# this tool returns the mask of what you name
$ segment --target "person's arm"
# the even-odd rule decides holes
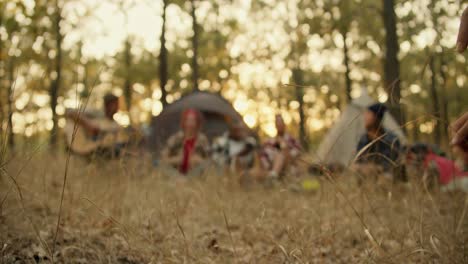
[[[465,112],[462,116],[455,121],[451,126],[453,134],[453,136],[451,144],[454,145],[459,145],[465,152],[468,151],[467,146],[468,148],[468,112]]]
[[[190,165],[193,167],[195,167],[201,164],[205,159],[197,153],[193,153],[190,158]]]
[[[173,166],[178,166],[182,163],[182,159],[183,159],[181,155],[178,155],[170,157],[165,161],[169,164]]]
[[[462,53],[467,49],[468,43],[468,7],[467,7],[462,14],[460,22],[460,26],[458,34],[456,47],[458,52]]]
[[[466,112],[461,116],[451,125],[451,129],[453,134],[451,145],[457,146],[456,145],[460,146],[464,153],[468,153],[468,112]],[[463,53],[467,49],[468,43],[468,7],[466,7],[462,14],[460,21],[460,25],[458,34],[456,47],[458,52]]]
[[[301,145],[300,141],[294,138],[291,138],[290,149],[290,156],[294,158],[297,157],[301,156],[300,155],[303,151],[303,149]]]
[[[202,158],[207,158],[209,157],[211,153],[211,148],[208,139],[204,134],[200,134],[197,140],[199,141],[198,145],[200,146],[199,153],[195,153],[198,155]]]
[[[173,150],[175,147],[178,134],[174,135],[168,139],[167,144],[161,153],[161,161],[168,164],[172,166],[177,166],[181,164],[182,158],[181,154],[177,155],[173,155]]]
[[[94,135],[98,134],[99,132],[99,128],[97,127],[85,117],[84,118],[84,113],[74,110],[69,110],[65,113],[65,117],[72,120],[77,124],[83,127],[89,134]]]

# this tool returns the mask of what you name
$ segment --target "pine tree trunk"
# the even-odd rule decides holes
[[[81,82],[83,85],[83,90],[84,91],[80,92],[79,97],[83,99],[84,98],[88,97],[88,93],[87,74],[88,76],[87,61],[82,64],[81,64],[83,56],[82,51],[83,47],[83,43],[79,41],[78,45],[78,49],[77,62],[82,68],[83,72],[82,71],[83,77],[82,75],[80,80],[80,72],[78,66],[77,69],[76,76],[77,82]]]
[[[62,44],[63,36],[62,36],[60,23],[62,19],[61,14],[61,10],[58,4],[58,0],[56,0],[55,6],[56,10],[54,21],[55,40],[56,48],[55,66],[56,78],[52,81],[51,86],[49,93],[50,97],[50,107],[52,112],[52,116],[53,126],[51,132],[50,142],[52,146],[56,146],[57,142],[58,134],[58,116],[56,110],[58,95],[60,87],[62,67]]]
[[[303,72],[299,69],[297,68],[293,70],[293,78],[295,86],[295,97],[299,104],[299,136],[302,146],[306,149],[308,148],[305,121],[306,123],[306,120],[304,110],[304,103],[303,99],[304,93],[304,88],[302,87],[303,83]]]
[[[415,116],[417,117],[410,117],[409,116],[410,120],[414,121],[413,124],[412,137],[413,135],[413,142],[415,142],[419,141],[419,122],[417,122],[417,118],[419,117]],[[415,119],[412,119],[413,118]]]
[[[448,100],[446,93],[447,92],[443,92],[439,94],[441,95],[440,101],[441,99],[442,111],[442,129],[443,135],[442,135],[445,140],[448,140],[444,143],[448,143],[449,137],[449,132],[448,128],[450,123],[449,117]],[[445,70],[445,62],[444,58],[443,53],[441,53],[440,58],[440,75],[442,79],[442,87],[441,91],[446,91],[447,77]]]
[[[3,99],[3,95],[4,81],[3,83],[4,76],[4,72],[6,71],[1,71],[3,72],[0,76],[0,129],[2,129],[5,120],[4,119]],[[4,69],[4,65],[3,48],[3,42],[1,38],[0,39],[0,69]],[[4,3],[0,3],[0,9],[2,10],[0,13],[0,27],[4,26],[3,25],[3,23]]]
[[[193,88],[194,92],[199,90],[198,82],[199,76],[198,55],[198,27],[197,22],[196,11],[195,0],[191,0],[191,5],[192,9],[191,10],[192,22],[193,32],[192,45],[193,49],[192,66],[192,74]]]
[[[88,62],[85,62],[83,65],[83,78],[82,80],[84,89],[83,90],[82,96],[85,97],[89,97],[90,95],[89,79],[88,81],[89,75]]]
[[[130,112],[132,100],[132,90],[131,75],[130,71],[132,59],[131,56],[131,44],[129,38],[127,38],[125,42],[124,61],[125,68],[126,70],[124,84],[124,96],[127,109],[128,112]]]
[[[344,43],[343,56],[344,54],[344,64],[346,69],[345,72],[346,98],[348,103],[350,103],[352,99],[351,97],[352,83],[350,76],[349,54],[349,52],[348,47],[346,42],[347,38],[347,31],[343,30],[341,33]]]
[[[389,98],[388,105],[391,112],[397,120],[399,124],[404,124],[404,119],[403,112],[400,105],[400,69],[398,57],[399,48],[397,32],[396,31],[396,17],[394,7],[394,0],[383,0],[383,20],[386,34],[385,39],[386,46],[384,62],[384,86]]]
[[[160,76],[161,98],[161,102],[164,108],[168,103],[167,100],[167,92],[166,87],[168,80],[168,54],[166,46],[166,15],[167,1],[169,0],[163,0],[163,7],[162,20],[163,20],[161,32],[160,43],[161,48],[160,49],[159,64],[160,62],[159,69]]]
[[[13,101],[14,85],[15,81],[14,72],[15,67],[14,64],[14,57],[10,57],[9,68],[9,86],[7,96],[8,118],[8,144],[10,148],[13,148],[15,144],[14,138],[13,127],[13,114],[14,110],[13,107],[14,99]]]
[[[440,119],[441,115],[440,114],[439,101],[437,89],[437,80],[435,66],[435,61],[434,57],[431,57],[429,63],[430,70],[431,72],[431,76],[430,91],[433,109],[433,120],[435,121],[434,132],[434,143],[440,145],[441,141],[440,124]]]

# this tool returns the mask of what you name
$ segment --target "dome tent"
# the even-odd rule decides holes
[[[180,118],[183,111],[189,108],[198,109],[203,115],[204,121],[202,130],[210,141],[228,130],[228,125],[226,119],[237,120],[243,122],[242,116],[234,109],[230,102],[218,94],[201,91],[196,91],[182,97],[176,101],[166,106],[160,114],[152,119],[150,128],[149,145],[151,152],[158,153],[164,146],[168,138],[180,129]]]
[[[337,164],[347,166],[353,160],[358,142],[360,138],[365,132],[363,116],[363,113],[366,108],[377,102],[370,97],[364,88],[361,96],[353,100],[344,110],[339,118],[325,136],[317,151],[317,162],[327,164]],[[391,114],[387,112],[384,117],[383,122],[383,127],[397,136],[403,145],[407,142],[406,138],[401,128]]]

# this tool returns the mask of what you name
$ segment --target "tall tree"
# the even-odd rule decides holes
[[[124,91],[124,95],[126,106],[128,111],[130,111],[131,106],[132,102],[132,79],[131,72],[132,62],[131,47],[131,43],[129,37],[125,40],[124,49],[124,62],[125,68]]]
[[[442,109],[441,120],[443,121],[441,125],[442,129],[442,135],[444,139],[448,139],[449,137],[449,131],[448,129],[450,120],[449,119],[449,114],[448,101],[447,94],[446,92],[442,92],[440,98],[441,105]],[[446,91],[447,85],[447,75],[446,71],[447,71],[444,57],[443,52],[441,52],[440,57],[440,62],[439,73],[441,77],[442,82],[441,85],[441,91]]]
[[[14,72],[15,68],[14,63],[14,58],[12,55],[9,60],[9,70],[8,68],[9,75],[9,84],[7,96],[7,100],[8,126],[8,143],[11,148],[13,148],[15,144],[14,138],[13,127],[14,100],[13,99],[14,88],[15,78]]]
[[[50,106],[52,113],[53,128],[52,126],[50,141],[51,145],[56,145],[58,136],[58,116],[56,111],[58,96],[60,88],[62,75],[62,46],[63,36],[61,30],[61,23],[62,19],[61,8],[59,0],[55,0],[54,5],[55,11],[53,17],[53,27],[55,38],[55,48],[56,52],[55,59],[55,73],[52,80],[49,92],[50,100]]]
[[[385,31],[385,44],[384,71],[384,87],[388,95],[390,111],[400,124],[404,123],[403,113],[400,104],[401,93],[400,82],[400,67],[398,58],[399,46],[396,25],[397,21],[394,6],[394,0],[383,0],[383,20]]]
[[[1,37],[0,36],[0,106],[2,106],[3,105],[2,100],[2,95],[1,91],[3,91],[3,87],[4,71],[5,73],[4,66],[3,43],[3,41]],[[0,1],[0,28],[3,27],[4,22],[4,18],[5,8],[6,3],[2,1],[1,3]],[[3,107],[0,107],[0,128],[2,128],[4,120],[4,118]]]
[[[15,61],[17,56],[16,53],[20,47],[17,38],[20,34],[21,26],[13,13],[17,12],[20,13],[24,13],[25,9],[24,5],[21,3],[14,3],[14,12],[6,13],[6,6],[3,1],[0,5],[1,10],[0,15],[0,28],[3,28],[6,35],[6,39],[4,42],[0,33],[0,96],[3,96],[0,100],[0,110],[1,114],[0,125],[0,129],[3,129],[5,115],[4,110],[4,105],[6,105],[6,123],[8,139],[8,146],[14,147],[13,120],[12,118],[14,110],[14,99],[13,97],[15,77],[15,67],[16,69]],[[4,97],[6,98],[6,102],[2,102]],[[8,72],[8,77],[4,75]],[[2,94],[4,90],[7,94]]]
[[[306,119],[304,109],[304,94],[303,71],[298,67],[297,67],[292,70],[293,75],[293,79],[295,86],[295,97],[299,104],[299,110],[298,108],[299,116],[299,136],[302,146],[307,149],[308,145],[306,129],[305,122],[306,124]]]
[[[350,71],[350,67],[349,48],[347,42],[348,28],[344,25],[341,31],[340,29],[340,34],[342,35],[343,41],[343,62],[345,66],[345,78],[346,96],[347,102],[350,103],[352,99],[351,97],[352,85],[352,81],[350,75],[351,69]]]
[[[128,111],[130,111],[132,104],[132,86],[133,84],[131,71],[132,65],[132,53],[131,55],[132,43],[131,38],[129,32],[128,24],[129,24],[128,14],[128,10],[134,6],[135,6],[137,1],[133,0],[119,0],[118,4],[120,10],[124,16],[124,24],[126,37],[124,43],[123,59],[124,71],[125,69],[124,77],[123,92],[126,106]]]
[[[168,52],[166,46],[166,11],[168,4],[168,0],[162,0],[163,4],[162,17],[162,24],[160,40],[160,44],[159,65],[159,69],[161,96],[161,102],[164,108],[168,104],[167,99],[167,92],[166,87],[168,80]]]
[[[430,58],[431,84],[431,93],[434,115],[435,119],[434,136],[435,143],[437,144],[448,143],[443,141],[449,139],[448,128],[448,107],[446,87],[447,76],[445,70],[444,52],[445,48],[441,45],[442,33],[444,25],[440,18],[446,15],[446,11],[444,7],[436,8],[436,1],[431,0],[428,6],[434,29],[436,33],[436,37],[433,44],[434,48],[430,49],[431,53]],[[439,61],[438,66],[439,66],[437,71],[435,61]],[[440,75],[440,79],[436,77]]]
[[[336,29],[342,37],[343,41],[343,63],[345,67],[345,72],[344,76],[345,80],[345,96],[348,104],[351,102],[352,81],[350,76],[351,68],[351,64],[349,52],[350,48],[348,42],[348,37],[351,27],[351,22],[358,20],[357,15],[356,7],[353,3],[353,1],[345,0],[340,0],[337,5],[333,4],[332,3],[330,7],[326,7],[328,11],[333,14],[334,13],[329,10],[338,7],[341,14],[333,19],[332,20],[332,30]]]
[[[441,131],[440,127],[441,115],[439,104],[439,100],[437,88],[437,82],[436,69],[435,60],[434,56],[431,56],[429,61],[430,75],[430,91],[431,97],[432,113],[434,117],[435,126],[434,127],[434,143],[440,145],[441,141]]]
[[[196,10],[196,0],[191,0],[191,7],[192,27],[193,31],[192,44],[193,51],[192,64],[192,74],[193,90],[195,91],[199,90],[198,79],[199,81],[199,75],[198,54],[198,47],[199,29],[197,21]]]

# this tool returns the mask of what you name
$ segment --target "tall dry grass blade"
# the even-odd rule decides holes
[[[373,145],[381,139],[387,135],[387,133],[385,133],[380,136],[376,138],[359,151],[355,156],[351,163],[352,164],[356,163],[358,159],[362,156],[362,154],[366,151]]]
[[[35,235],[38,239],[42,247],[46,250],[52,260],[53,255],[51,250],[47,243],[40,235],[39,229],[34,225],[34,223],[30,217],[26,212],[26,209],[24,203],[24,198],[20,187],[18,183],[15,178],[8,174],[9,177],[13,183],[13,184],[16,188],[18,193],[21,207],[23,213],[32,227]]]
[[[89,199],[85,197],[80,198],[88,202],[96,208],[102,216],[103,216],[107,219],[108,219],[113,223],[120,227],[122,230],[125,237],[127,243],[130,244],[128,239],[129,235],[127,234],[131,234],[136,237],[139,235],[136,233],[127,226],[119,221],[115,218],[112,216],[105,213],[103,209],[102,209],[95,203]],[[146,238],[147,237],[141,236],[139,236],[145,239],[149,242],[151,241]]]
[[[33,229],[35,235],[42,247],[47,253],[52,260],[52,252],[49,246],[46,241],[42,239],[40,235],[39,230],[34,223],[29,215],[27,214],[26,209],[24,202],[24,198],[22,193],[21,188],[17,180],[22,173],[27,167],[32,159],[35,155],[35,154],[39,152],[40,148],[45,146],[48,143],[43,143],[42,145],[38,145],[36,148],[23,163],[22,165],[14,177],[5,171],[5,175],[12,181],[12,183],[6,193],[2,199],[0,203],[0,211],[2,211],[7,198],[12,189],[16,188],[22,212],[25,216]]]
[[[463,225],[466,213],[466,210],[468,206],[468,196],[466,196],[465,200],[465,204],[463,208],[462,215],[461,213],[460,219],[457,226],[455,234],[459,234]]]
[[[64,173],[61,193],[60,197],[60,201],[57,220],[56,227],[53,239],[52,252],[55,252],[55,248],[59,230],[62,213],[63,204],[66,184],[67,180],[69,165],[70,160],[71,156],[71,148],[68,148],[67,154]],[[78,118],[80,118],[86,107],[93,92],[94,88],[99,76],[103,69],[103,67],[101,67],[98,72],[91,88],[89,94],[84,103],[80,105],[81,101],[78,101],[79,110],[78,111]],[[75,122],[74,124],[71,142],[72,146],[78,130],[78,122]],[[54,256],[52,256],[52,263],[54,263]],[[78,85],[77,88],[78,90]]]
[[[176,221],[176,223],[178,228],[181,233],[184,240],[185,249],[187,258],[190,259],[190,254],[188,241],[185,234],[184,230],[179,220],[179,218],[177,214],[175,212],[174,214]]]
[[[374,237],[367,228],[366,230],[365,228],[364,232],[366,236],[369,240],[371,243],[373,247],[378,253],[381,256],[383,256],[385,253],[382,248],[380,244],[378,243]]]
[[[11,178],[15,181],[13,182],[16,183],[19,176],[23,171],[29,164],[32,159],[36,153],[38,153],[40,148],[46,145],[46,143],[42,143],[44,144],[37,146],[37,147],[30,155],[22,165],[14,177]],[[0,203],[0,211],[2,207],[3,209],[3,206],[9,194],[15,185],[13,184],[12,183],[2,199]],[[4,172],[8,177],[11,177],[11,175],[7,175],[6,169]]]
[[[374,237],[371,232],[370,229],[363,219],[362,215],[361,215],[352,203],[349,198],[342,189],[336,181],[332,176],[332,174],[326,167],[322,166],[320,166],[323,173],[328,181],[333,184],[333,185],[336,189],[341,195],[352,210],[355,215],[358,219],[363,227],[366,233],[368,233],[373,237]],[[379,247],[381,251],[385,253],[385,251],[381,246],[377,244]]]
[[[420,246],[422,247],[424,241],[423,238],[423,212],[424,208],[421,208],[421,210],[419,220],[419,232]],[[422,261],[424,256],[425,251],[420,251],[421,255],[420,257]]]
[[[436,236],[433,233],[430,237],[430,243],[432,247],[436,253],[439,257],[443,258],[442,254],[441,253],[437,244],[438,244],[438,240]]]
[[[38,228],[35,225],[31,218],[26,212],[23,195],[21,189],[17,180],[23,171],[28,165],[36,153],[38,153],[41,148],[46,145],[46,143],[40,144],[33,151],[22,165],[14,177],[9,174],[4,167],[13,159],[13,155],[8,161],[6,154],[7,154],[8,137],[9,137],[8,133],[5,133],[5,137],[2,138],[2,142],[0,160],[0,176],[6,175],[12,182],[12,183],[5,194],[0,203],[0,216],[3,211],[3,207],[5,203],[8,196],[15,186],[19,197],[19,201],[23,215],[25,215],[28,221],[33,229],[33,231],[41,246],[47,253],[52,260],[53,256],[52,252],[49,246],[46,241],[41,238]],[[17,79],[17,73],[15,79],[11,87],[13,93],[16,87]],[[7,122],[7,127],[6,132],[13,127],[9,128],[9,122]]]
[[[233,249],[234,254],[236,259],[238,263],[239,261],[239,256],[238,256],[234,241],[231,230],[230,231],[228,220],[224,210],[222,210],[223,215],[225,224],[226,226],[227,231],[229,235]]]

